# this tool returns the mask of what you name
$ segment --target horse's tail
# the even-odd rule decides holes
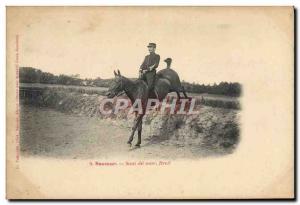
[[[184,94],[185,98],[191,100],[191,97],[187,97],[189,96],[187,95],[185,89],[183,85],[181,85],[181,92]]]

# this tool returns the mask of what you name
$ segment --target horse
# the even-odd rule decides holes
[[[133,105],[136,100],[140,100],[142,105],[142,113],[137,113],[135,118],[133,127],[127,143],[131,146],[136,129],[138,129],[138,138],[137,142],[135,146],[139,148],[141,143],[142,125],[142,121],[144,116],[146,112],[146,106],[149,98],[157,97],[160,102],[166,97],[168,93],[176,91],[178,98],[181,98],[179,92],[183,92],[186,98],[188,98],[180,82],[178,83],[179,78],[176,72],[167,72],[168,75],[166,75],[162,72],[157,74],[159,74],[155,80],[154,88],[156,92],[156,96],[152,90],[149,93],[148,86],[144,80],[138,79],[134,81],[122,76],[118,69],[116,73],[114,70],[114,75],[115,77],[113,82],[106,94],[107,98],[112,98],[118,96],[124,92],[130,100],[132,105]]]
[[[184,88],[181,84],[180,78],[179,77],[176,71],[170,68],[165,68],[167,69],[163,69],[157,72],[156,77],[156,79],[167,79],[170,83],[170,92],[176,92],[178,99],[181,99],[180,92],[181,92],[184,94],[184,98],[189,99],[189,98],[186,93]]]

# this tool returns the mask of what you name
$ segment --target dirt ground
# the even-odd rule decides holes
[[[20,131],[21,137],[21,152],[23,156],[36,156],[60,158],[87,159],[105,159],[119,156],[131,158],[154,158],[165,159],[186,158],[213,157],[231,153],[233,149],[227,150],[225,144],[221,149],[210,139],[202,142],[199,137],[191,140],[183,139],[178,139],[179,133],[176,137],[163,138],[157,135],[150,135],[149,129],[145,128],[142,139],[142,143],[140,148],[129,147],[126,143],[131,130],[130,123],[124,121],[118,122],[107,119],[102,119],[94,117],[80,116],[72,114],[68,114],[51,109],[25,105],[21,107],[21,127]],[[228,117],[228,112],[222,114]],[[137,138],[136,133],[134,143]],[[184,129],[180,132],[186,132]],[[218,109],[216,112],[221,113]]]

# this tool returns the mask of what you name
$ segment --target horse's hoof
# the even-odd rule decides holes
[[[131,148],[132,143],[131,145],[131,142],[127,142],[127,143]]]
[[[140,144],[136,144],[135,147],[140,148]]]

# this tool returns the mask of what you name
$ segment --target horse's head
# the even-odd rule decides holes
[[[108,98],[112,98],[116,96],[122,92],[124,88],[123,89],[122,77],[119,70],[118,70],[117,74],[114,70],[114,73],[115,77],[112,84],[108,90],[108,93],[107,91],[106,95]]]

